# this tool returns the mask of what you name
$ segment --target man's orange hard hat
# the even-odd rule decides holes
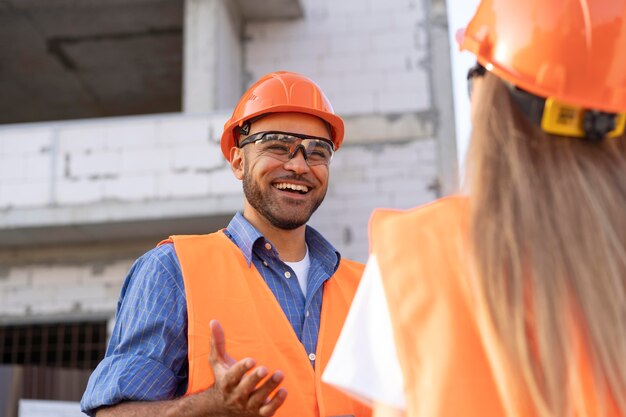
[[[295,112],[309,114],[320,118],[329,124],[331,132],[331,139],[335,145],[335,150],[339,148],[343,140],[344,132],[344,124],[342,119],[336,115],[329,101],[319,86],[308,77],[292,72],[281,71],[268,74],[262,77],[245,92],[236,106],[230,119],[225,123],[221,141],[221,149],[226,159],[230,161],[230,149],[236,146],[240,128],[248,121],[258,116],[269,113],[286,112]]]
[[[538,96],[552,97],[560,101],[585,108],[618,113],[626,111],[626,0],[483,0],[466,28],[456,34],[461,49],[474,53],[481,64],[503,79]]]

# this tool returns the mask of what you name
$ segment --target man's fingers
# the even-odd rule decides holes
[[[268,372],[266,368],[261,366],[254,370],[244,375],[241,380],[238,386],[236,390],[247,398],[253,392],[260,381],[268,375]]]
[[[211,348],[210,357],[210,361],[215,362],[219,361],[224,363],[226,360],[225,336],[221,324],[216,320],[211,320],[209,326],[210,326],[211,334],[210,344]]]
[[[284,388],[280,388],[274,395],[270,400],[260,407],[259,411],[259,415],[264,417],[268,417],[273,416],[278,409],[284,402],[287,396],[287,392]]]
[[[227,353],[225,335],[221,324],[216,320],[211,320],[209,325],[211,333],[209,361],[215,377],[215,385],[224,392],[239,398],[237,402],[242,401],[254,410],[259,410],[259,414],[264,417],[272,416],[285,400],[287,393],[284,389],[278,390],[270,400],[269,394],[277,388],[284,378],[283,374],[279,370],[268,378],[257,388],[258,384],[267,376],[268,372],[266,368],[260,367],[252,372],[248,372],[255,366],[255,361],[249,357],[236,362]]]
[[[273,375],[265,380],[250,396],[248,403],[249,407],[253,409],[258,409],[264,405],[267,401],[267,399],[272,391],[283,381],[284,377],[281,371],[276,371]]]
[[[245,374],[251,369],[255,366],[255,362],[252,358],[247,358],[239,361],[229,368],[220,376],[214,371],[215,376],[217,385],[224,388],[227,391],[231,391],[235,389],[240,383]]]

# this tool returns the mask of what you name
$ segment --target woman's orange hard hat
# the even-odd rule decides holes
[[[465,29],[456,33],[460,48],[474,53],[481,64],[503,79],[538,96],[555,98],[560,101],[585,108],[618,113],[626,111],[626,0],[482,0],[473,18]]]

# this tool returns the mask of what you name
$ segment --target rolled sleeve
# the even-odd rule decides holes
[[[87,389],[81,403],[82,410],[89,415],[93,415],[98,407],[114,405],[124,401],[151,401],[171,399],[175,397],[178,380],[174,372],[159,362],[142,356],[121,355],[117,356],[106,357],[98,366],[90,378]]]
[[[105,357],[92,374],[81,402],[81,409],[87,414],[93,416],[98,408],[117,404],[126,401],[151,401],[173,399],[183,394],[186,388],[188,367],[187,358],[187,311],[181,269],[172,244],[153,249],[137,260],[129,272],[121,292],[114,327]]]

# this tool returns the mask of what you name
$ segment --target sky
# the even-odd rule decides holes
[[[467,71],[475,62],[475,58],[468,51],[460,52],[455,39],[455,34],[457,30],[465,27],[477,7],[479,0],[447,0],[449,36],[449,40],[452,62],[452,71],[454,102],[456,132],[457,144],[457,154],[460,167],[459,172],[463,173],[463,164],[468,143],[471,126],[469,114],[469,100],[467,94],[466,77]]]

